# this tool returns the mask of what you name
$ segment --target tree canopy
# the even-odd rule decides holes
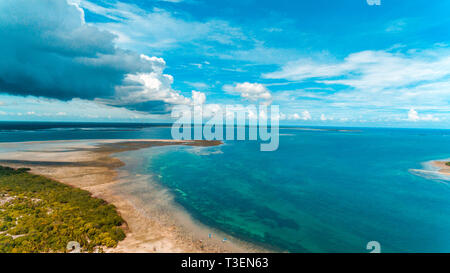
[[[71,240],[79,243],[83,252],[102,251],[102,247],[115,247],[119,241],[124,239],[125,235],[121,226],[124,222],[113,205],[107,203],[103,200],[93,197],[87,191],[71,187],[46,177],[29,173],[29,169],[16,169],[0,166],[0,252],[65,252],[67,245]]]

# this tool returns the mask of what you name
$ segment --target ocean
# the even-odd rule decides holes
[[[163,146],[118,154],[119,158],[133,157],[138,165],[137,170],[150,176],[148,183],[157,183],[171,192],[176,203],[185,209],[195,220],[240,239],[278,251],[299,252],[369,252],[366,247],[369,241],[378,241],[382,252],[450,252],[450,182],[448,178],[436,175],[433,169],[426,163],[432,160],[450,158],[450,130],[367,128],[304,128],[286,127],[280,129],[279,149],[272,152],[261,152],[259,141],[225,141],[223,145],[210,147]],[[145,124],[27,123],[0,123],[0,142],[33,141],[75,139],[100,139],[171,138],[170,127],[162,124],[151,126]]]

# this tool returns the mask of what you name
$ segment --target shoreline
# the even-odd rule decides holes
[[[430,163],[435,167],[439,169],[438,172],[443,175],[450,176],[450,166],[445,164],[449,162],[448,160],[435,160]]]
[[[124,228],[126,238],[118,244],[116,248],[105,249],[105,252],[161,252],[165,253],[176,252],[267,252],[262,248],[239,240],[196,221],[182,208],[174,203],[172,195],[163,187],[154,182],[149,182],[149,177],[133,174],[122,169],[127,163],[114,156],[119,153],[160,146],[179,145],[208,147],[223,144],[219,141],[194,140],[190,141],[178,140],[138,139],[106,139],[104,140],[85,140],[18,142],[0,143],[0,165],[10,166],[15,168],[24,167],[30,168],[32,173],[43,175],[68,185],[89,191],[92,195],[114,205],[127,224]],[[224,243],[220,240],[224,237],[231,239]],[[211,239],[209,233],[214,233]]]

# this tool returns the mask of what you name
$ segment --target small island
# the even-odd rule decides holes
[[[439,173],[445,175],[450,175],[450,162],[446,160],[445,161],[437,160],[436,161],[432,161],[432,165],[438,168],[439,168]]]
[[[105,202],[104,200],[92,197],[88,191],[72,187],[40,175],[29,173],[27,168],[21,168],[17,169],[0,166],[0,253],[61,252],[67,252],[67,246],[69,242],[76,242],[80,244],[80,251],[87,252],[102,252],[105,247],[110,248],[116,246],[118,242],[125,238],[125,234],[122,228],[124,221],[114,206]]]

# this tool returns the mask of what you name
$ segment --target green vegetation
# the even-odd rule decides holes
[[[449,166],[450,166],[450,162],[447,162],[446,165]]]
[[[124,221],[118,214],[114,206],[107,203],[103,200],[91,197],[89,192],[71,187],[45,177],[28,173],[28,169],[14,169],[0,166],[0,252],[64,252],[69,241],[79,242],[83,251],[102,251],[102,247],[115,247],[119,241],[124,239],[125,235],[121,227]]]

